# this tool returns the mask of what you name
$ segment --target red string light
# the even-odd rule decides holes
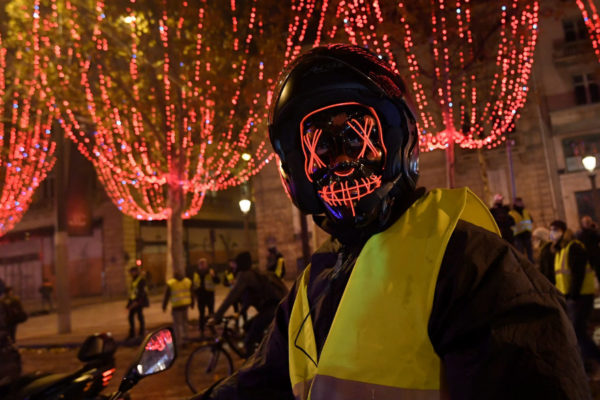
[[[268,104],[273,93],[264,89],[273,85],[278,65],[269,66],[265,53],[256,50],[267,39],[263,21],[270,10],[260,8],[258,0],[241,3],[237,0],[230,0],[225,7],[213,7],[205,0],[194,2],[157,2],[152,7],[132,1],[126,6],[95,0],[91,9],[80,9],[78,4],[67,2],[60,23],[73,39],[68,49],[62,48],[56,62],[65,71],[62,89],[65,94],[75,86],[84,94],[84,101],[63,101],[60,105],[62,126],[81,152],[92,162],[111,200],[125,213],[135,218],[148,220],[169,218],[171,211],[167,201],[167,191],[175,186],[181,189],[185,195],[183,218],[188,218],[200,211],[205,192],[225,189],[245,182],[271,160],[272,154],[264,142]],[[221,32],[220,42],[215,41],[215,21],[229,26],[230,32]],[[71,94],[60,97],[71,100]]]
[[[578,6],[582,14],[583,19],[589,33],[595,53],[600,62],[600,18],[596,7],[593,0],[576,0]]]
[[[504,134],[512,129],[525,102],[538,32],[538,1],[510,0],[473,5],[470,0],[423,0],[418,2],[365,0],[338,0],[336,4],[323,0],[295,0],[291,2],[294,15],[288,34],[288,59],[294,58],[310,36],[312,46],[320,45],[323,37],[332,42],[345,41],[369,48],[380,57],[388,60],[392,67],[402,74],[412,91],[420,118],[419,125],[422,150],[427,151],[446,147],[453,142],[465,148],[493,148],[505,140]],[[430,24],[425,24],[422,19],[415,18],[416,8],[431,16]],[[493,61],[480,59],[483,53],[487,55],[493,53]],[[486,49],[481,49],[481,37],[487,38]],[[313,33],[307,33],[311,27],[316,27]],[[481,21],[490,21],[483,27]]]
[[[51,141],[51,128],[54,115],[54,99],[49,93],[45,74],[42,71],[46,62],[40,55],[40,49],[49,46],[48,37],[40,35],[41,18],[39,12],[39,0],[32,4],[25,5],[15,10],[27,31],[16,32],[0,29],[8,33],[3,37],[0,32],[0,112],[3,117],[0,121],[0,190],[0,237],[12,229],[29,207],[35,190],[45,178],[54,164],[55,143]]]

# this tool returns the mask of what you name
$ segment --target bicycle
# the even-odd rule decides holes
[[[221,322],[222,328],[220,334],[216,335],[212,341],[204,342],[191,353],[187,360],[185,369],[186,383],[193,393],[197,393],[200,389],[217,382],[233,373],[233,361],[229,351],[224,347],[225,345],[237,355],[241,359],[246,359],[246,351],[244,347],[240,345],[243,336],[237,327],[237,318],[232,316],[225,316]],[[232,322],[236,323],[235,327],[229,326]]]

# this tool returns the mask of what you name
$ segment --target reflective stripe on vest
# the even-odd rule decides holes
[[[441,363],[430,342],[427,329],[439,270],[447,244],[459,218],[499,234],[498,229],[488,209],[470,190],[464,188],[448,190],[437,189],[418,200],[388,229],[370,238],[359,255],[339,304],[321,355],[318,359],[307,291],[310,274],[310,265],[305,271],[299,282],[297,295],[293,305],[288,328],[289,371],[295,398],[317,400],[376,399],[439,399]]]
[[[530,233],[533,229],[532,220],[530,213],[524,208],[522,216],[517,210],[512,210],[508,213],[515,220],[515,224],[512,228],[514,235],[517,235],[529,231]]]
[[[140,280],[141,282],[142,276],[143,275],[139,274],[138,277],[133,280],[130,285],[129,292],[129,299],[131,300],[135,300],[137,296],[137,290]]]
[[[555,257],[554,267],[555,273],[555,285],[558,290],[565,295],[570,292],[571,284],[571,279],[572,279],[570,266],[568,264],[568,258],[571,245],[576,243],[582,247],[585,248],[584,244],[576,240],[572,240],[568,245],[561,249]],[[595,291],[594,273],[588,261],[585,267],[585,274],[581,289],[579,294],[593,294]]]
[[[187,306],[191,304],[192,300],[190,291],[192,283],[189,278],[186,277],[180,281],[173,278],[169,279],[167,283],[170,289],[170,298],[172,307],[178,307]]]

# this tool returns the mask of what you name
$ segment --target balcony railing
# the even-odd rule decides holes
[[[561,39],[553,42],[553,59],[556,65],[567,65],[580,64],[594,59],[594,53],[591,41],[588,39],[583,39],[575,41],[571,41],[567,42]]]

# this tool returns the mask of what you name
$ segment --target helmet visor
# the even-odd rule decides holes
[[[307,178],[312,182],[327,171],[340,177],[350,175],[359,163],[367,163],[382,168],[385,162],[386,150],[383,140],[381,123],[374,109],[368,106],[353,102],[348,102],[323,107],[308,114],[300,121],[300,132],[305,161],[305,170]]]

